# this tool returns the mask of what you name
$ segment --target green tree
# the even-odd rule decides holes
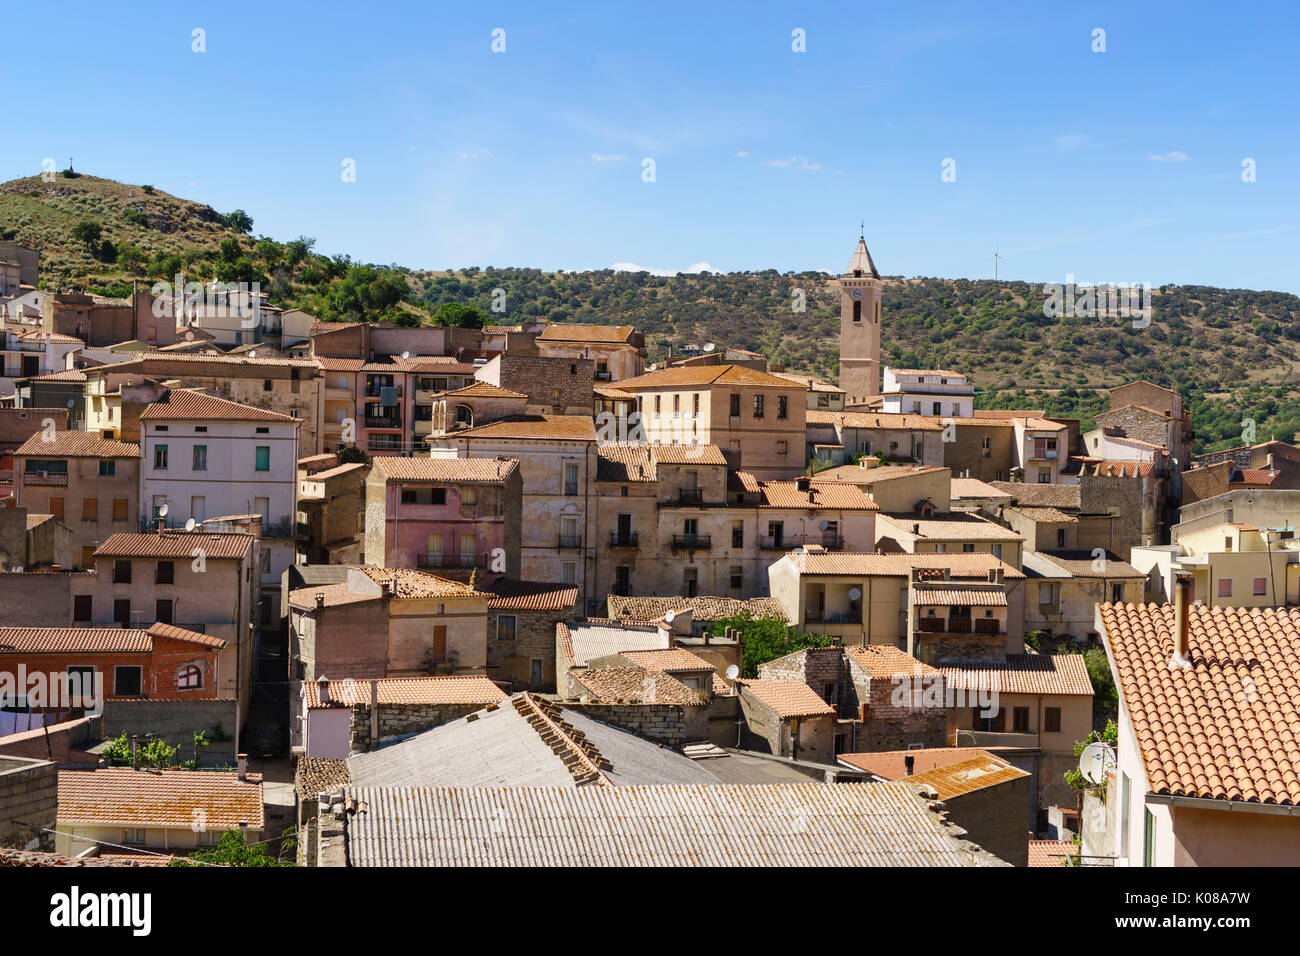
[[[447,302],[440,306],[434,316],[434,323],[442,326],[481,329],[486,321],[486,315],[472,306],[454,302]]]
[[[144,253],[136,244],[129,242],[123,242],[117,249],[117,263],[127,272],[134,272],[144,263],[146,258]]]
[[[824,647],[832,645],[832,637],[825,635],[793,632],[788,624],[782,619],[774,617],[755,617],[747,610],[714,622],[714,633],[720,634],[728,627],[740,632],[743,647],[742,658],[742,678],[752,679],[758,677],[758,668],[762,664],[807,647]]]
[[[296,836],[294,829],[290,828],[278,842],[280,848],[272,853],[267,843],[248,843],[245,835],[239,831],[231,830],[224,833],[216,846],[209,850],[196,851],[187,857],[174,857],[169,866],[175,867],[201,866],[207,864],[235,867],[284,867],[295,866]]]
[[[250,233],[253,227],[253,220],[243,209],[237,209],[223,217],[224,224],[228,227],[242,233]]]
[[[93,255],[102,235],[102,227],[96,220],[81,220],[73,227],[72,236],[86,245],[88,251]]]

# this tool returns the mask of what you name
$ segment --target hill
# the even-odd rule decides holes
[[[223,216],[207,205],[91,176],[59,176],[51,184],[33,177],[0,185],[0,235],[40,250],[43,285],[119,292],[129,279],[156,281],[183,269],[188,278],[260,281],[274,303],[304,308],[325,320],[390,319],[406,325],[508,323],[540,315],[554,321],[632,324],[645,333],[651,361],[662,361],[683,345],[712,342],[752,349],[789,368],[834,380],[838,377],[838,284],[824,273],[752,272],[666,276],[608,271],[545,273],[537,269],[478,267],[438,272],[354,263],[349,256],[321,257],[307,236],[281,242],[252,235],[252,221],[238,211]],[[1254,421],[1258,437],[1293,438],[1300,416],[1300,297],[1278,292],[1167,285],[1153,291],[1151,326],[1135,330],[1128,319],[1046,317],[1042,286],[1010,281],[891,277],[884,288],[882,360],[899,367],[951,368],[969,373],[979,390],[982,408],[1029,404],[1090,420],[1105,400],[1094,391],[1141,378],[1179,389],[1197,415],[1197,451],[1238,444],[1245,420]],[[88,220],[102,227],[98,249],[78,229]],[[505,312],[493,312],[497,289],[505,292]],[[805,311],[791,308],[800,291]]]

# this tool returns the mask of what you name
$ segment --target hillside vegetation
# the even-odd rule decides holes
[[[87,176],[59,174],[52,183],[34,177],[0,184],[0,235],[40,250],[43,286],[123,295],[133,278],[151,282],[183,272],[187,278],[260,281],[276,304],[304,308],[326,321],[391,319],[405,325],[511,323],[538,316],[555,321],[632,324],[645,333],[652,363],[684,345],[712,342],[759,351],[784,366],[834,380],[838,377],[838,285],[826,274],[767,271],[666,277],[608,271],[545,273],[537,269],[478,267],[439,272],[357,263],[347,256],[323,257],[305,235],[282,242],[253,234],[253,220],[239,209],[226,213],[152,189]],[[1152,292],[1153,318],[1149,328],[1134,329],[1129,319],[1046,317],[1042,287],[1024,282],[927,278],[885,280],[882,360],[895,366],[956,369],[973,377],[982,407],[1038,407],[1090,421],[1106,400],[1095,391],[1141,378],[1179,389],[1196,414],[1197,451],[1240,443],[1245,419],[1253,422],[1259,439],[1294,437],[1300,418],[1300,297],[1286,293],[1193,286],[1164,286]]]

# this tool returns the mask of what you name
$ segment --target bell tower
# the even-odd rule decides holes
[[[840,309],[841,313],[839,386],[845,391],[846,407],[859,406],[880,393],[881,382],[880,357],[881,281],[865,243],[865,237],[861,236],[846,272],[840,278]]]

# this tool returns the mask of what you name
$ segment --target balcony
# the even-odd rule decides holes
[[[627,532],[611,531],[610,548],[630,548],[634,549],[638,547],[638,535],[634,532]]]
[[[696,488],[680,488],[678,495],[678,502],[682,504],[700,504],[703,500],[703,493],[702,489]]]
[[[781,536],[768,535],[759,537],[759,546],[761,550],[787,551],[810,545],[819,545],[830,551],[838,551],[844,549],[844,538],[835,535]]]
[[[1039,749],[1039,734],[1027,732],[999,732],[959,729],[949,739],[950,746],[959,747],[1002,747],[1024,749]]]
[[[1058,452],[1055,450],[1047,450],[1035,449],[1028,452],[1028,460],[1032,462],[1053,462],[1058,460]]]
[[[366,415],[364,419],[365,427],[370,428],[402,429],[402,422],[400,417],[374,417]]]
[[[926,616],[918,618],[916,628],[919,632],[933,633],[996,635],[1003,633],[1002,622],[994,618],[976,618],[952,616],[947,618]]]
[[[671,546],[673,550],[711,550],[711,536],[706,534],[673,534]]]
[[[595,381],[608,382],[612,381],[612,373],[607,370],[595,370]]]
[[[569,535],[561,534],[558,538],[558,548],[563,549],[580,549],[582,546],[582,539],[580,535]]]
[[[417,557],[417,568],[462,568],[487,567],[489,555],[473,553],[419,553]]]
[[[835,624],[862,624],[862,615],[861,611],[834,612],[826,614],[818,610],[809,609],[805,613],[805,622]]]
[[[32,472],[23,472],[22,484],[29,487],[44,486],[51,486],[66,487],[68,483],[68,473]]]

